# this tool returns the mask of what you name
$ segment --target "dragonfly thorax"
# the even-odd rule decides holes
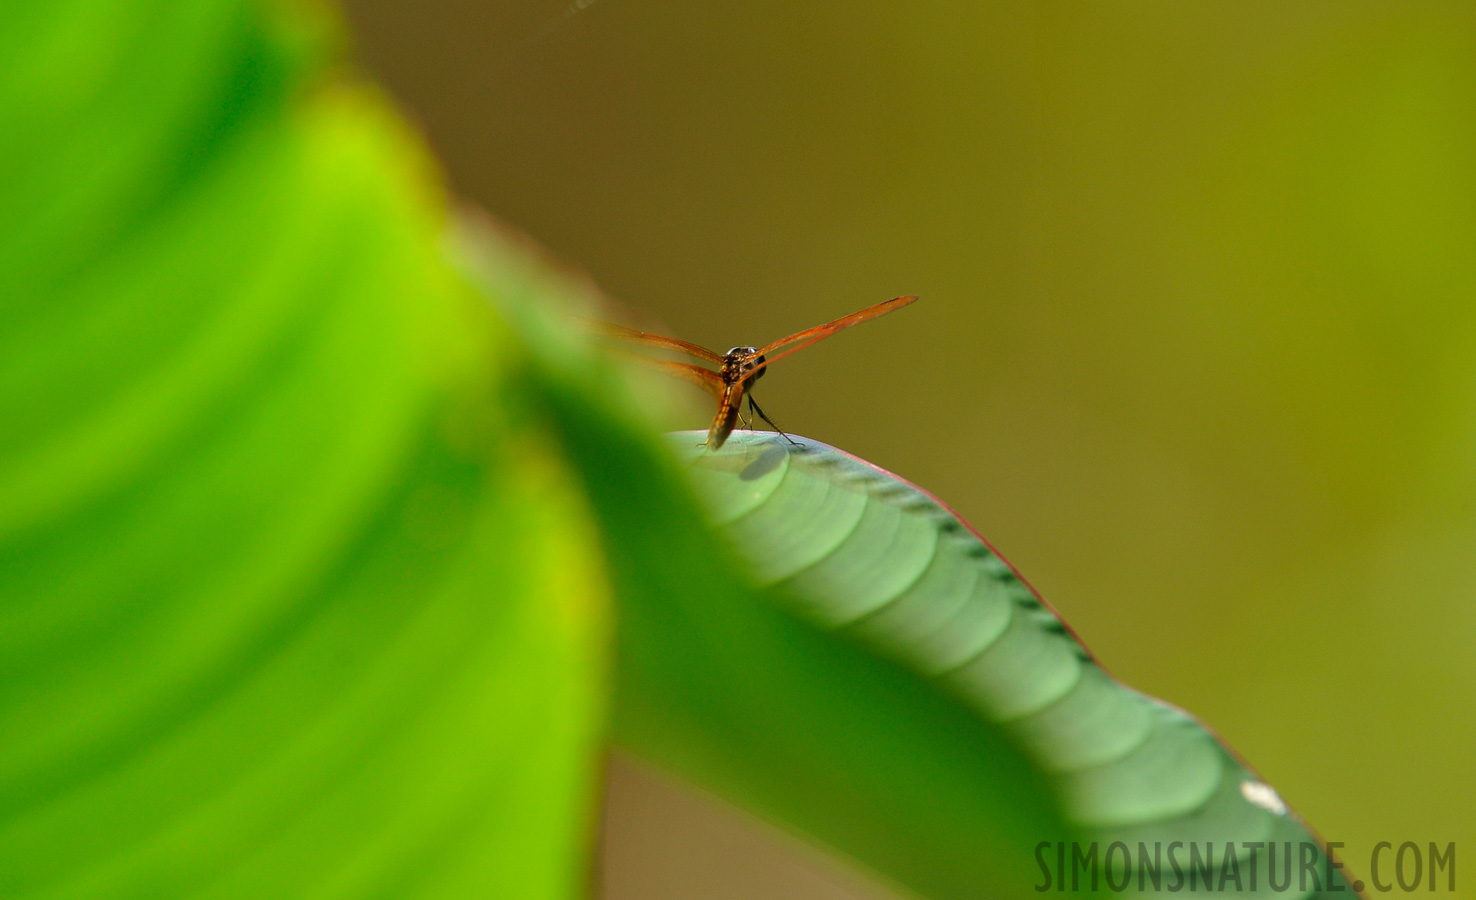
[[[730,383],[734,381],[755,381],[766,373],[767,368],[760,369],[752,375],[753,370],[765,362],[765,356],[757,354],[757,348],[749,346],[731,347],[725,355],[723,373]]]

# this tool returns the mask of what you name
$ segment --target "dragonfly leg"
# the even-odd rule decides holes
[[[751,393],[747,395],[748,403],[750,410],[770,426],[790,443],[796,446],[802,446],[795,441],[769,418],[756,403]]]

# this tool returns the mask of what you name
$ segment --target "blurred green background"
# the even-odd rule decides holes
[[[1119,678],[1197,713],[1248,759],[1364,876],[1375,841],[1476,841],[1476,678],[1476,119],[1476,8],[1468,3],[852,3],[505,2],[349,3],[361,58],[425,127],[459,192],[526,231],[668,333],[717,348],[768,340],[904,292],[922,294],[922,303],[785,360],[757,393],[781,426],[853,451],[937,493],[1010,557]],[[705,877],[706,896],[778,896],[768,847],[734,837],[734,860],[639,834],[702,836],[710,812],[626,767],[617,767],[609,896],[677,896]],[[789,889],[820,897],[810,875],[794,876]],[[744,895],[740,871],[765,873]],[[700,407],[684,426],[706,427]]]

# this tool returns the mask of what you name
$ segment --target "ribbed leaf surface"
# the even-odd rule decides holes
[[[1068,819],[1097,840],[1102,854],[1111,842],[1124,841],[1133,861],[1132,888],[1141,870],[1151,892],[1153,867],[1138,864],[1140,841],[1150,856],[1158,848],[1164,888],[1176,882],[1168,856],[1172,842],[1184,842],[1173,855],[1189,878],[1192,842],[1205,857],[1207,841],[1214,845],[1214,886],[1235,888],[1234,869],[1249,893],[1252,865],[1259,894],[1319,897],[1328,892],[1321,846],[1278,797],[1197,721],[1179,709],[1125,687],[1105,673],[1057,616],[993,549],[947,508],[913,485],[831,447],[802,438],[792,445],[775,434],[738,432],[718,453],[697,448],[702,436],[692,431],[672,439],[715,520],[766,583],[778,588],[803,614],[925,674],[969,704],[981,717],[1005,727],[1049,775]],[[1316,854],[1317,880],[1285,887],[1287,854],[1298,871],[1302,853]],[[1350,890],[1340,873],[1335,872],[1332,894]],[[1224,865],[1227,843],[1236,862]],[[1052,847],[1045,860],[1057,872]]]

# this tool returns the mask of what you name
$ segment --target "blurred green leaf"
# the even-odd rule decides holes
[[[569,896],[582,882],[602,702],[606,591],[582,501],[553,441],[533,418],[510,337],[441,259],[442,203],[419,149],[370,92],[325,79],[310,61],[314,23],[266,15],[258,4],[9,4],[0,23],[0,162],[8,176],[0,201],[0,791],[0,893],[7,897],[467,895]]]

